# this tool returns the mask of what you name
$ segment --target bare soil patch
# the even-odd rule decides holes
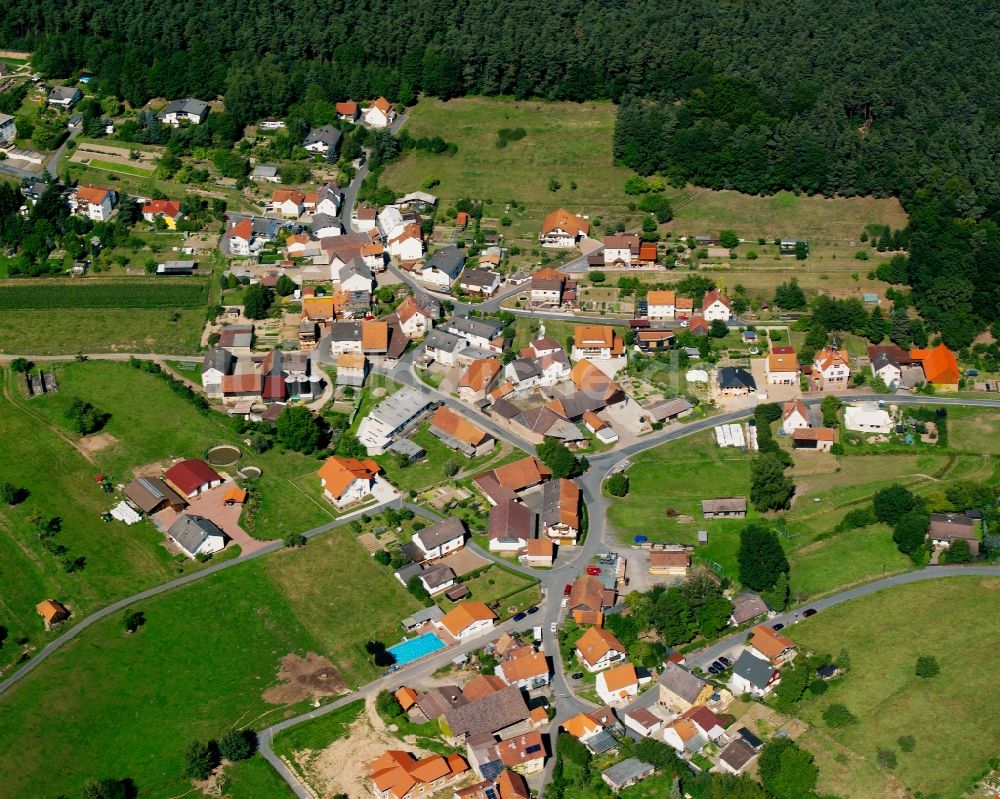
[[[344,693],[348,690],[347,684],[339,672],[328,659],[310,651],[304,658],[294,654],[287,655],[282,659],[277,678],[283,682],[266,690],[263,695],[265,701],[275,704],[293,704],[306,699],[333,696]]]
[[[118,439],[110,433],[98,433],[82,437],[78,442],[78,448],[89,454],[98,452],[114,444],[118,443]]]

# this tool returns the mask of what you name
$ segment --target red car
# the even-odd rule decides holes
[[[587,574],[591,576],[599,576],[601,573],[601,568],[596,566],[589,566],[586,570]]]
[[[566,584],[565,587],[564,592],[564,596],[566,597],[570,596],[572,588],[572,584]]]

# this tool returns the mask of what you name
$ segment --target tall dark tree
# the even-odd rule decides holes
[[[789,572],[789,565],[777,534],[768,525],[761,523],[753,523],[746,526],[740,533],[740,544],[737,555],[740,582],[745,586],[756,591],[766,590],[774,586],[780,574]]]

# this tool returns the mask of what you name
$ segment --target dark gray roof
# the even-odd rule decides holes
[[[213,535],[221,535],[225,540],[225,534],[211,520],[195,515],[182,515],[171,526],[168,532],[170,537],[174,540],[188,553],[195,554],[208,538]]]
[[[873,367],[876,372],[887,366],[891,365],[898,369],[901,365],[898,358],[893,354],[881,348],[872,355],[871,362]]]
[[[55,86],[51,91],[49,95],[50,100],[62,101],[71,99],[80,94],[79,90],[74,87]]]
[[[756,391],[756,384],[752,375],[746,370],[742,368],[726,366],[719,369],[718,374],[718,384],[722,389],[733,388],[745,388],[752,391]]]
[[[424,268],[435,268],[448,275],[453,279],[457,277],[463,266],[465,259],[464,252],[455,246],[449,246],[436,251],[425,263]]]
[[[227,350],[220,348],[216,348],[208,351],[204,357],[201,371],[203,373],[211,369],[215,369],[224,374],[231,374],[237,359]]]
[[[438,620],[444,616],[444,612],[438,605],[432,605],[431,607],[423,609],[414,613],[410,616],[403,619],[402,623],[404,627],[414,627],[426,622]]]
[[[314,232],[320,230],[331,227],[341,228],[340,220],[331,215],[323,213],[317,213],[312,216],[311,227]]]
[[[393,441],[388,448],[391,451],[405,455],[411,459],[416,459],[421,457],[427,453],[423,448],[409,439],[399,439]]]
[[[502,332],[505,327],[499,321],[486,319],[475,319],[464,317],[455,317],[444,326],[446,330],[467,339],[480,338],[488,340],[492,340]]]
[[[736,624],[741,624],[751,619],[764,614],[768,613],[768,607],[762,598],[757,594],[753,592],[745,592],[734,598],[734,604],[733,617]]]
[[[621,786],[653,773],[654,765],[641,761],[635,757],[630,757],[610,767],[602,772],[602,776],[608,780],[612,786]]]
[[[370,281],[374,278],[372,272],[362,258],[354,258],[344,266],[340,274],[340,278],[342,282],[349,277],[356,275],[360,276]]]
[[[328,124],[321,127],[312,129],[306,137],[302,146],[307,146],[311,144],[321,143],[329,147],[336,147],[340,140],[342,135],[340,130],[333,126]]]
[[[614,737],[606,730],[602,729],[586,740],[584,745],[594,754],[599,754],[617,749],[618,743]]]
[[[186,114],[191,114],[199,116],[203,115],[210,109],[206,102],[192,98],[183,98],[169,103],[161,112],[159,116],[161,118],[171,113],[188,115]]]
[[[186,502],[161,479],[157,477],[138,477],[126,486],[124,490],[125,495],[145,513],[149,513],[159,508],[163,503],[168,502],[173,504]]]
[[[736,771],[742,770],[754,757],[756,753],[742,738],[738,738],[730,743],[720,754],[720,759]]]
[[[523,381],[540,376],[541,373],[534,358],[526,357],[524,358],[519,358],[511,362],[510,366],[519,381]]]
[[[707,683],[679,665],[669,662],[665,667],[659,679],[660,684],[689,703],[693,703]]]
[[[455,579],[455,572],[450,568],[446,566],[437,566],[424,571],[421,576],[426,586],[430,589],[443,585]]]
[[[434,329],[429,332],[425,341],[425,345],[426,349],[442,350],[446,352],[456,352],[466,347],[467,341],[461,337],[440,329]]]
[[[462,274],[460,282],[462,285],[466,285],[478,287],[488,287],[493,286],[497,281],[500,276],[496,273],[486,269],[476,268],[467,268]]]
[[[749,746],[756,750],[760,748],[764,745],[762,740],[750,730],[746,727],[742,727],[737,730],[738,736],[744,740]]]
[[[409,563],[399,568],[395,573],[398,578],[406,585],[412,577],[422,574],[422,569],[418,563]]]
[[[361,341],[361,326],[360,322],[336,322],[330,325],[330,333],[332,341]]]
[[[495,401],[492,407],[492,412],[501,417],[508,420],[516,418],[522,414],[521,409],[507,399],[501,398]]]
[[[340,187],[332,183],[326,183],[317,191],[317,204],[326,199],[330,199],[339,204],[342,193]]]
[[[461,519],[450,517],[421,530],[414,534],[427,549],[432,549],[457,538],[464,538],[465,529]]]
[[[454,737],[469,736],[485,733],[494,733],[521,721],[528,717],[529,711],[519,688],[515,686],[509,686],[491,695],[449,711],[445,715],[446,722]]]
[[[732,667],[733,674],[745,679],[758,689],[762,689],[766,687],[772,676],[774,671],[772,664],[751,654],[748,650],[744,650]]]

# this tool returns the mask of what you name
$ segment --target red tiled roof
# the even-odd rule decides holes
[[[178,462],[172,466],[166,471],[164,476],[167,480],[187,494],[194,492],[201,486],[221,479],[220,475],[205,462],[197,459],[191,459]]]

